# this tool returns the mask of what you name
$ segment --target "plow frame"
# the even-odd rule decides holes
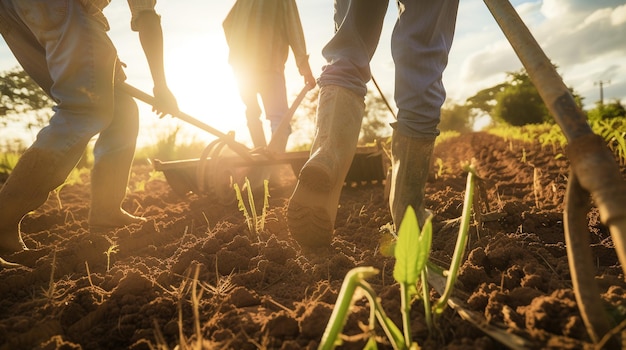
[[[305,85],[293,102],[274,135],[266,147],[251,149],[235,140],[234,132],[224,133],[181,111],[164,111],[175,117],[201,129],[217,137],[203,151],[199,158],[169,161],[152,160],[154,170],[162,172],[173,191],[183,197],[191,193],[214,198],[223,205],[231,205],[236,199],[232,187],[234,183],[243,184],[245,176],[256,168],[285,164],[289,164],[296,176],[309,157],[309,151],[284,152],[278,149],[278,145],[287,143],[282,138],[288,137],[287,129],[298,106],[312,87]],[[373,145],[357,147],[353,160],[345,181],[347,185],[358,185],[366,183],[383,183],[387,176],[386,166],[390,163],[380,141]],[[158,101],[152,96],[126,83],[122,83],[117,86],[122,91],[152,106],[158,106]]]

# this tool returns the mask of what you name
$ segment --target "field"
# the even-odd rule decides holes
[[[284,214],[296,179],[289,167],[282,168],[282,178],[269,183],[269,208],[261,232],[252,234],[236,204],[224,207],[207,198],[176,196],[162,178],[151,179],[151,166],[136,163],[125,208],[148,219],[148,223],[116,230],[107,236],[88,234],[86,218],[88,211],[88,176],[80,183],[65,186],[41,208],[30,214],[22,223],[26,244],[41,251],[41,257],[32,260],[33,268],[0,269],[0,349],[187,349],[315,349],[319,344],[346,272],[357,266],[375,266],[381,273],[368,279],[390,318],[401,325],[399,288],[392,275],[395,258],[382,254],[390,235],[383,228],[391,219],[382,184],[344,187],[332,246],[326,251],[303,252],[289,236]],[[514,141],[480,131],[444,140],[435,148],[435,159],[427,187],[427,206],[434,211],[432,260],[443,267],[449,264],[458,232],[467,176],[460,164],[474,158],[481,179],[476,194],[481,204],[475,208],[467,250],[454,295],[486,322],[521,340],[520,349],[579,349],[592,348],[574,298],[564,241],[563,206],[569,164],[560,145],[542,147],[538,141]],[[421,300],[414,300],[411,310],[412,337],[424,349],[506,349],[510,347],[492,338],[450,307],[435,322],[434,332],[428,332]],[[597,281],[607,307],[618,325],[626,314],[626,282],[606,228],[600,223],[597,210],[592,208],[588,217]],[[363,349],[369,310],[366,299],[356,300],[345,327],[343,349]],[[391,348],[383,333],[378,330],[379,349]]]

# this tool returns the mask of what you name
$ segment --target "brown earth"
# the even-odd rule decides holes
[[[177,196],[163,179],[150,180],[150,166],[135,165],[125,208],[148,219],[148,224],[127,227],[104,235],[89,235],[86,222],[89,193],[87,176],[82,184],[69,185],[23,221],[22,228],[27,245],[42,250],[43,257],[33,262],[33,268],[6,268],[0,271],[0,349],[164,349],[196,342],[198,331],[206,349],[312,349],[318,346],[346,273],[356,266],[374,266],[381,272],[368,280],[391,319],[401,328],[399,288],[392,275],[394,258],[381,254],[381,246],[389,234],[380,229],[391,221],[382,184],[346,187],[342,194],[332,246],[325,252],[303,252],[289,236],[285,220],[287,202],[296,180],[289,168],[284,168],[282,180],[270,183],[269,210],[262,233],[251,234],[236,204],[227,207],[194,195],[184,198]],[[443,142],[436,147],[436,157],[427,188],[427,204],[434,212],[434,237],[431,261],[447,267],[456,242],[467,177],[459,164],[474,157],[482,181],[481,214],[474,216],[464,262],[455,291],[457,297],[489,323],[526,340],[527,349],[590,349],[590,342],[574,298],[564,241],[563,204],[569,166],[562,149],[503,139],[483,132],[468,134]],[[435,331],[428,333],[421,300],[414,300],[411,311],[413,339],[425,349],[506,349],[505,345],[491,338],[449,307],[437,321]],[[624,318],[626,303],[626,283],[607,229],[599,222],[597,210],[592,209],[588,216],[597,280],[604,301],[618,323]],[[364,298],[355,303],[344,330],[346,340],[342,348],[362,348],[370,308]],[[391,348],[379,327],[379,348]],[[439,296],[433,289],[432,299]]]

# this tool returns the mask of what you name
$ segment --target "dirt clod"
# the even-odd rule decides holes
[[[269,209],[264,230],[251,232],[236,204],[225,207],[212,198],[193,195],[184,198],[175,194],[163,179],[150,179],[150,166],[135,164],[129,187],[131,191],[123,207],[131,213],[145,216],[149,222],[106,233],[106,238],[88,234],[89,179],[86,174],[83,183],[64,186],[58,195],[63,205],[54,197],[22,221],[23,240],[33,248],[44,249],[41,256],[30,260],[31,268],[7,268],[0,270],[0,349],[130,349],[173,348],[182,343],[227,349],[315,349],[319,344],[346,273],[356,266],[373,266],[381,272],[368,280],[389,317],[401,328],[400,291],[393,278],[394,258],[382,254],[387,233],[380,228],[391,221],[383,185],[348,186],[342,193],[331,247],[320,252],[302,251],[288,233],[285,220],[287,204],[296,180],[288,166],[270,184]],[[441,159],[441,168],[432,169],[426,191],[426,206],[435,212],[432,261],[447,268],[454,250],[467,177],[460,165],[474,157],[481,177],[480,214],[473,217],[465,262],[462,266],[454,295],[494,326],[527,339],[539,349],[581,349],[590,344],[572,289],[563,234],[563,203],[569,168],[562,149],[508,140],[479,131],[444,141],[436,146],[434,159]],[[425,350],[506,349],[502,344],[449,310],[436,320],[436,331],[430,337],[426,328],[422,301],[412,302],[413,337]],[[626,316],[626,283],[606,227],[601,224],[595,208],[588,214],[597,283],[610,316],[618,325]],[[355,301],[344,330],[344,349],[363,347],[370,309],[364,298]],[[382,350],[391,348],[380,327],[375,329]],[[197,270],[198,282],[192,283]],[[533,172],[533,163],[541,170]]]

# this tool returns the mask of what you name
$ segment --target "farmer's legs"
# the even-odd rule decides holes
[[[236,71],[238,86],[241,99],[246,108],[245,113],[248,127],[253,144],[255,148],[263,147],[267,144],[263,128],[263,125],[260,118],[261,114],[261,109],[258,100],[258,94],[259,90],[258,85],[259,77],[255,73],[244,71]]]
[[[440,110],[445,98],[445,92],[442,82],[442,74],[447,64],[454,33],[458,4],[458,0],[430,1],[408,1],[402,1],[405,10],[400,14],[392,35],[392,52],[396,68],[396,80],[395,97],[399,110],[397,123],[395,123],[392,144],[392,176],[389,203],[394,224],[398,227],[409,204],[415,210],[421,226],[429,213],[424,206],[424,189],[428,176],[435,139],[439,133],[437,126],[440,120]]]
[[[284,73],[280,72],[270,72],[262,73],[261,81],[259,83],[259,90],[266,117],[270,122],[272,134],[275,132],[283,118],[289,109],[287,98],[286,85]]]
[[[266,117],[269,120],[271,129],[271,139],[268,143],[271,147],[270,151],[275,152],[285,152],[291,131],[290,124],[279,130],[279,127],[285,118],[289,109],[287,98],[286,85],[284,71],[268,71],[263,73],[259,85],[259,89],[262,102]],[[281,165],[260,168],[256,179],[252,178],[250,183],[261,189],[263,184],[262,179],[278,179],[280,176]]]
[[[15,26],[3,34],[7,43],[28,74],[46,89],[58,104],[48,126],[40,131],[35,142],[23,155],[0,192],[0,249],[6,252],[21,250],[16,243],[20,241],[18,223],[26,213],[40,206],[46,199],[50,191],[62,184],[81,156],[89,139],[108,126],[112,118],[113,93],[112,82],[116,53],[101,24],[86,18],[82,7],[78,2],[70,1],[39,0],[35,6],[30,2],[3,0],[2,4]]]
[[[370,61],[374,54],[378,44],[384,18],[388,5],[388,1],[372,0],[336,0],[334,21],[337,29],[334,35],[323,49],[322,53],[327,62],[318,80],[319,86],[335,85],[349,89],[358,95],[364,97],[367,91],[366,84],[371,78]]]
[[[336,1],[336,21],[338,30],[322,52],[329,63],[323,69],[319,82],[321,87],[316,122],[316,132],[309,159],[301,170],[296,188],[290,200],[288,211],[288,222],[291,234],[304,247],[321,247],[330,245],[341,190],[355,152],[364,111],[365,84],[370,78],[369,62],[377,46],[387,5],[386,1]]]
[[[122,209],[121,205],[126,196],[127,187],[139,128],[139,118],[137,105],[131,96],[122,93],[115,93],[115,108],[114,117],[110,125],[100,133],[94,147],[94,164],[91,173],[91,202],[89,218],[89,226],[92,231],[122,226],[145,221],[145,219],[131,215]]]
[[[396,72],[395,77],[395,89],[394,96],[399,110],[397,130],[407,136],[419,138],[429,138],[436,137],[440,132],[436,129],[440,119],[440,109],[446,97],[445,91],[442,81],[442,75],[448,62],[448,56],[452,43],[455,28],[458,0],[424,1],[414,1],[402,0],[404,7],[393,30],[391,45]]]

